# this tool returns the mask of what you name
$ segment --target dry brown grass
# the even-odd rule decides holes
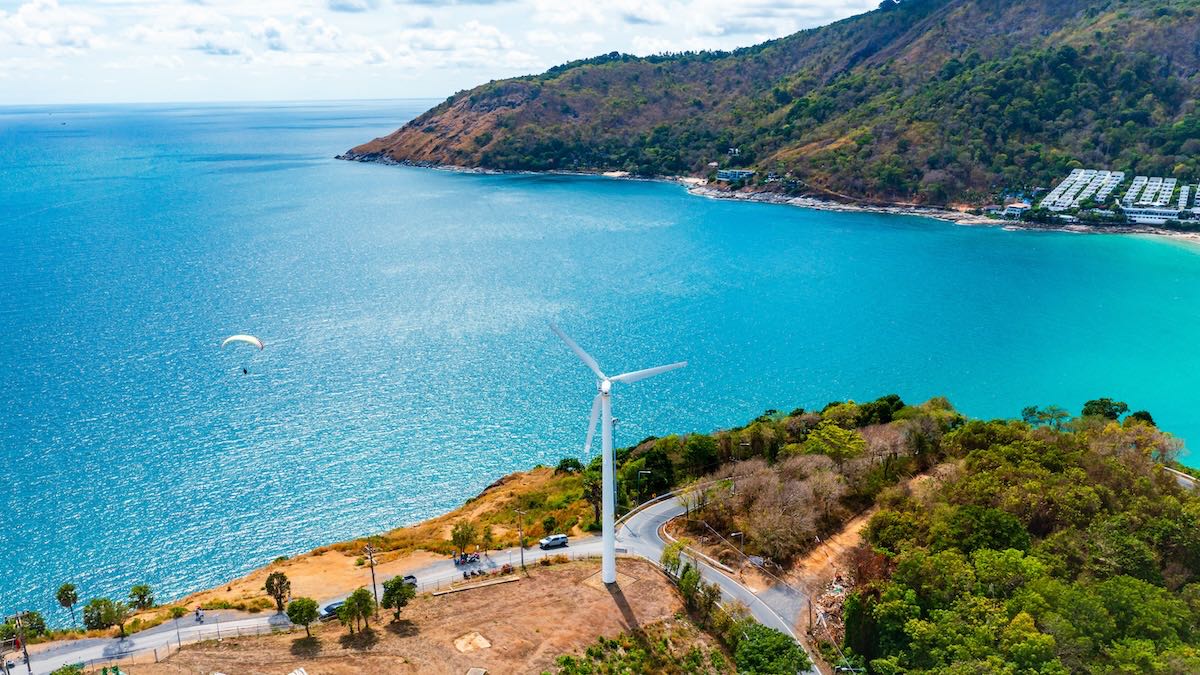
[[[640,560],[619,560],[619,571],[624,578],[619,590],[611,591],[587,581],[599,571],[598,561],[531,568],[530,576],[512,583],[435,597],[421,595],[406,608],[399,623],[385,623],[366,636],[349,639],[345,629],[333,623],[315,627],[312,640],[304,639],[304,632],[203,643],[187,647],[163,663],[125,668],[131,675],[175,675],[212,673],[282,675],[302,666],[311,675],[439,673],[463,673],[472,667],[481,667],[492,673],[540,672],[551,667],[559,655],[583,650],[600,636],[612,636],[674,616],[683,607],[671,583],[653,566]]]
[[[576,535],[582,534],[578,525],[591,519],[591,507],[582,500],[581,478],[577,475],[556,474],[552,468],[536,468],[528,471],[513,473],[498,480],[477,497],[453,511],[412,526],[398,528],[374,537],[373,541],[383,552],[377,556],[377,575],[384,577],[407,573],[426,566],[451,554],[450,531],[455,522],[465,518],[475,522],[481,534],[485,525],[491,524],[496,547],[516,545],[515,508],[527,510],[525,533],[530,540],[543,536],[542,518],[553,514],[560,523],[576,523],[565,532]],[[173,604],[190,609],[196,606],[274,609],[263,588],[267,575],[276,570],[283,571],[290,579],[293,597],[307,596],[320,600],[348,593],[369,583],[369,568],[359,564],[365,538],[325,546],[295,557],[266,565],[245,576],[218,587],[193,594]],[[146,626],[158,624],[168,616],[168,607],[162,607],[139,614]]]

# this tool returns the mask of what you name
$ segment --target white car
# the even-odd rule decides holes
[[[554,534],[539,540],[539,547],[544,550],[553,548],[564,547],[568,545],[568,537],[564,534]]]

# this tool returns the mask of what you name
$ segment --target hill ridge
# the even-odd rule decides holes
[[[824,26],[728,52],[694,52],[638,57],[615,53],[569,62],[540,74],[494,81],[455,94],[391,134],[352,148],[342,158],[507,170],[625,171],[638,175],[684,175],[713,177],[714,167],[755,169],[757,188],[802,193],[804,184],[865,199],[941,204],[963,201],[982,203],[1001,191],[1046,186],[1073,167],[1087,165],[1158,175],[1200,175],[1200,119],[1195,104],[1200,85],[1200,0],[1064,0],[1050,4],[1028,0],[886,0],[878,9]],[[771,172],[785,180],[762,185]]]

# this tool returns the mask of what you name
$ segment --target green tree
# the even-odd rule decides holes
[[[105,604],[112,601],[106,598],[93,598],[84,606],[82,612],[84,629],[89,630],[97,630],[109,626],[103,622]]]
[[[821,414],[823,421],[833,424],[845,430],[852,430],[857,428],[858,422],[860,415],[860,407],[853,401],[828,406]]]
[[[114,625],[118,627],[120,636],[122,638],[126,637],[125,624],[133,614],[132,610],[125,602],[117,601],[110,604],[107,609],[106,620],[110,625]]]
[[[1061,430],[1063,424],[1070,416],[1066,410],[1058,406],[1048,406],[1045,408],[1039,408],[1036,406],[1028,406],[1022,410],[1022,420],[1033,426],[1049,425],[1056,430]]]
[[[572,474],[582,472],[584,468],[581,462],[577,458],[571,457],[564,457],[559,462],[555,470],[555,474]]]
[[[486,553],[495,548],[495,537],[492,526],[489,524],[484,527],[482,533],[481,542],[485,552]]]
[[[306,636],[311,637],[310,625],[318,619],[319,608],[317,602],[311,598],[305,597],[298,597],[289,603],[286,610],[286,615],[293,624],[305,626]]]
[[[27,639],[35,638],[47,633],[47,625],[43,616],[40,612],[34,611],[27,611],[20,614],[22,630]],[[15,635],[15,626],[12,626],[11,632]]]
[[[115,626],[119,626],[121,637],[125,636],[124,624],[131,615],[131,610],[126,603],[102,597],[90,600],[83,610],[83,620],[85,628],[92,630],[102,629]]]
[[[1129,408],[1125,402],[1116,401],[1110,398],[1105,397],[1085,402],[1082,411],[1082,417],[1100,417],[1114,421],[1127,412]]]
[[[69,610],[72,622],[72,627],[76,624],[75,607],[79,600],[76,585],[69,583],[64,583],[58,589],[56,593],[56,599],[59,605]]]
[[[856,430],[843,428],[834,423],[823,421],[810,432],[803,445],[805,452],[812,454],[822,454],[833,460],[840,470],[844,462],[859,455],[865,450],[866,444],[865,440]]]
[[[665,546],[660,557],[660,563],[665,571],[673,578],[677,576],[682,563],[681,556],[682,551],[686,548],[686,544],[685,540],[677,540]]]
[[[687,437],[683,452],[683,460],[687,471],[690,475],[698,477],[716,469],[719,463],[718,459],[719,447],[715,438],[705,434],[692,434]]]
[[[812,665],[806,654],[791,637],[777,630],[754,622],[745,628],[743,637],[739,640],[734,656],[734,660],[739,674],[746,675],[776,675],[786,673],[798,673],[809,669]]]
[[[50,675],[84,675],[83,667],[77,664],[68,664],[51,671]]]
[[[593,509],[593,522],[599,525],[601,522],[601,510],[603,495],[602,478],[600,472],[589,468],[583,474],[583,497]]]
[[[1045,572],[1045,565],[1035,557],[1026,557],[1022,551],[1014,549],[1000,551],[989,549],[981,549],[974,552],[972,556],[976,579],[982,592],[989,597],[1007,597],[1033,580],[1042,577]]]
[[[147,584],[137,584],[132,587],[129,593],[129,598],[131,607],[136,610],[145,610],[154,606],[154,596],[151,587]]]
[[[702,582],[701,576],[698,569],[689,564],[684,564],[678,582],[679,588],[688,609],[691,610],[695,609],[699,589]]]
[[[721,596],[721,590],[719,584],[701,582],[698,588],[695,601],[696,611],[702,626],[706,627],[710,625],[710,621],[713,612],[716,608]]]
[[[1152,416],[1148,411],[1143,410],[1130,413],[1126,421],[1135,420],[1155,427],[1156,425]]]
[[[460,520],[453,525],[451,533],[451,540],[453,545],[458,551],[460,556],[465,554],[467,547],[475,543],[477,539],[477,533],[476,526],[471,522],[467,520]]]
[[[543,530],[547,535],[554,534],[558,526],[557,518],[552,514],[545,516],[542,522]]]
[[[1009,549],[1028,550],[1031,537],[1021,522],[1007,512],[997,509],[970,504],[962,506],[953,507],[939,514],[930,527],[931,547],[936,550],[955,548],[965,553],[984,548],[1000,550]]]
[[[281,571],[276,570],[269,574],[264,585],[264,589],[275,601],[278,613],[284,613],[285,609],[285,603],[290,593],[290,581],[286,575]]]
[[[384,592],[381,601],[382,608],[394,610],[394,621],[399,621],[401,610],[416,596],[416,589],[413,585],[408,583],[401,577],[394,577],[383,584]]]
[[[364,631],[369,629],[369,620],[375,609],[375,602],[372,593],[361,586],[348,596],[343,605],[339,608],[338,613],[339,618],[343,624],[349,626],[352,635],[362,622]]]

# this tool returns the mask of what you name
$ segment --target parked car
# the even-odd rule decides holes
[[[337,617],[338,610],[345,604],[344,600],[329,604],[325,607],[320,617],[321,621],[329,620]]]
[[[407,575],[403,577],[404,583],[415,587],[418,584],[417,579],[414,575]]]
[[[544,550],[553,548],[564,547],[568,545],[568,537],[564,534],[554,534],[539,540],[539,547]]]

